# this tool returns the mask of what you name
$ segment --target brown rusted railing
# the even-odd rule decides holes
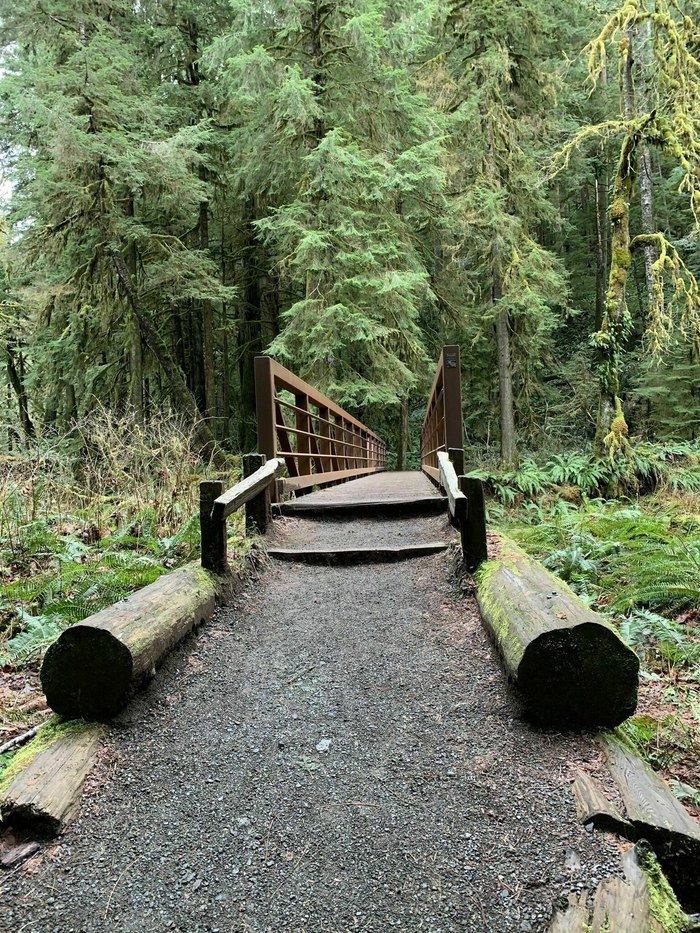
[[[444,347],[441,353],[423,424],[421,438],[421,468],[445,492],[452,521],[459,527],[464,561],[468,570],[473,573],[482,562],[488,559],[486,528],[486,513],[483,483],[477,478],[464,475],[463,427],[461,405],[460,346],[452,345]]]
[[[440,483],[440,472],[438,453],[443,450],[453,461],[458,474],[463,473],[463,435],[461,399],[460,350],[458,345],[444,346],[440,356],[435,378],[426,410],[421,433],[421,467],[436,483]]]
[[[374,432],[307,383],[269,357],[255,357],[255,382],[258,438],[258,451],[269,459],[283,458],[289,476],[279,481],[282,493],[351,479],[386,469],[386,445]]]

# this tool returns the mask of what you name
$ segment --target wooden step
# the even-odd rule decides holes
[[[274,504],[273,509],[276,514],[287,515],[305,515],[319,517],[328,517],[339,514],[349,517],[357,515],[372,515],[378,517],[398,514],[407,516],[421,514],[438,514],[446,511],[448,506],[447,497],[436,495],[390,499],[359,500],[337,499],[320,503],[311,499],[307,502],[302,498]]]
[[[401,546],[359,547],[337,548],[333,547],[315,548],[269,548],[267,552],[270,557],[276,560],[320,564],[338,564],[347,565],[352,564],[394,562],[437,553],[447,550],[448,544],[441,542],[425,542],[416,544]]]

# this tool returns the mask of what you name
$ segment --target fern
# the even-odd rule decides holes
[[[18,614],[23,627],[21,631],[9,640],[6,645],[7,659],[17,667],[39,658],[67,626],[63,618],[53,614],[43,616],[32,616],[19,609]]]

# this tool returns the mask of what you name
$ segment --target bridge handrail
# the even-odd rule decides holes
[[[269,490],[284,468],[284,460],[277,458],[269,460],[254,453],[243,458],[245,477],[228,490],[224,490],[224,482],[219,480],[200,482],[201,566],[219,574],[227,571],[227,543],[226,520],[235,511],[245,505],[253,504],[254,508],[246,511],[246,530],[254,528],[261,533],[265,531],[269,516]]]
[[[282,458],[289,475],[280,481],[283,493],[356,478],[386,469],[386,444],[377,434],[326,396],[268,356],[255,357],[255,384],[258,442],[258,450],[269,459]],[[294,395],[294,404],[279,394],[285,391]],[[292,423],[288,422],[285,413],[291,413]]]
[[[435,377],[426,409],[421,432],[421,467],[436,483],[440,483],[440,469],[437,452],[443,451],[449,455],[453,450],[457,457],[463,456],[463,431],[461,393],[460,349],[458,345],[443,346],[440,356]],[[463,471],[463,462],[456,464],[457,474]]]

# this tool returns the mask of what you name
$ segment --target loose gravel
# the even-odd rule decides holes
[[[577,767],[596,767],[591,736],[536,732],[527,725],[480,623],[473,600],[459,593],[449,553],[403,563],[356,567],[274,566],[168,660],[163,670],[112,727],[102,757],[89,782],[80,817],[53,848],[1,879],[0,930],[34,933],[181,931],[185,933],[386,933],[393,930],[415,933],[545,931],[556,899],[591,889],[604,877],[620,870],[614,843],[577,825],[570,785]]]

